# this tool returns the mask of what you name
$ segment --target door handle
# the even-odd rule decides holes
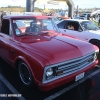
[[[14,52],[14,50],[12,48],[11,51],[12,55]]]

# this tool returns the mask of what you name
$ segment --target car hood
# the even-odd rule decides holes
[[[38,36],[32,37],[33,36],[25,38],[20,39],[20,41],[24,47],[25,49],[38,55],[42,57],[47,60],[50,64],[53,64],[61,62],[72,59],[80,57],[85,55],[89,53],[94,51],[94,49],[92,45],[86,42],[84,42],[80,40],[76,40],[72,38],[65,36],[52,36],[54,37],[50,36]]]
[[[94,33],[100,35],[100,30],[89,30],[89,32]]]

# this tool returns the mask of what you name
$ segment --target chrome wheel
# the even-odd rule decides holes
[[[27,65],[23,62],[21,62],[18,67],[19,74],[21,81],[25,84],[23,85],[30,86],[32,85],[32,77],[29,69]]]

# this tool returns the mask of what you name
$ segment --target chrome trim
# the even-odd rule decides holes
[[[81,63],[83,62],[83,60],[86,61],[88,60],[91,59],[90,57],[92,57],[92,56],[86,57],[86,59],[83,59],[83,57],[80,59],[75,61],[74,65],[79,63],[78,62]],[[66,67],[66,65],[65,66],[61,66],[61,67],[58,66],[59,68],[58,69],[61,69]],[[70,64],[70,66],[68,65],[69,67],[73,65],[73,63],[72,64]],[[72,60],[70,63],[73,62]],[[82,61],[80,61],[82,59]],[[84,57],[85,58],[85,57]]]
[[[81,70],[94,63],[95,62],[94,57],[96,52],[91,52],[93,53],[90,53],[87,55],[77,58],[72,59],[67,61],[58,63],[53,65],[47,66],[46,66],[44,70],[43,81],[41,82],[46,83],[47,83],[55,80],[59,78],[61,78],[68,75],[72,74]],[[47,80],[46,80],[45,76],[46,78],[46,74],[45,74],[47,69],[51,67],[57,67],[57,68],[56,72],[61,71],[63,71],[63,74],[58,75],[60,76],[55,76],[54,78]],[[87,61],[91,59],[94,59],[92,60],[94,61],[90,62]],[[83,65],[80,65],[81,64]]]

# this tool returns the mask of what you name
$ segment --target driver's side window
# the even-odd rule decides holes
[[[9,35],[10,29],[10,23],[8,19],[3,19],[1,28],[1,32],[7,35]]]
[[[73,23],[69,22],[67,24],[66,22],[64,29],[73,30],[74,30],[74,26]]]
[[[72,21],[68,22],[65,26],[65,29],[77,31],[81,30],[79,23],[74,21]]]

